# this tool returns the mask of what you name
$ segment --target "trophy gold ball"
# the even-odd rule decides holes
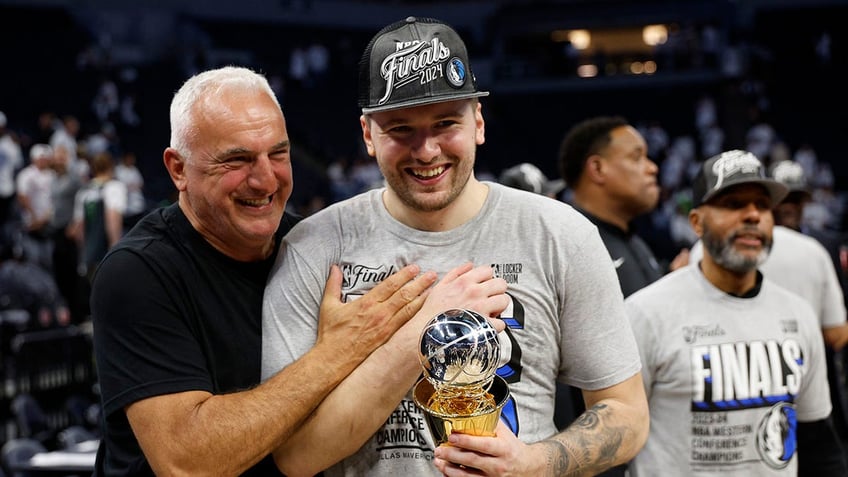
[[[446,443],[449,435],[453,432],[493,436],[501,410],[510,395],[507,383],[496,374],[500,353],[500,344],[496,331],[485,317],[473,311],[464,309],[452,309],[443,312],[430,319],[423,329],[419,341],[419,359],[425,376],[414,386],[413,395],[414,402],[424,411],[427,424],[436,445]]]

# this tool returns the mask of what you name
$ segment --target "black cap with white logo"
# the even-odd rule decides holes
[[[730,150],[704,161],[693,183],[693,200],[696,207],[711,200],[722,192],[733,186],[750,183],[760,184],[767,189],[773,205],[779,204],[788,192],[788,188],[779,182],[766,177],[765,168],[756,156],[750,152],[739,150]]]
[[[475,77],[470,67],[466,46],[456,31],[445,23],[431,18],[410,17],[385,27],[372,38],[365,50],[359,64],[359,104],[364,114],[482,96],[488,96],[488,92],[478,91]]]

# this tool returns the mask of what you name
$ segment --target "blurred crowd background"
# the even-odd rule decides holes
[[[477,177],[496,181],[503,170],[526,161],[536,165],[550,178],[558,178],[557,152],[564,133],[578,121],[594,115],[622,115],[639,128],[649,143],[649,155],[659,166],[663,198],[654,213],[639,220],[638,230],[661,260],[668,260],[696,240],[685,218],[691,204],[690,183],[700,161],[729,148],[748,149],[767,163],[793,159],[804,168],[814,199],[805,209],[804,226],[841,238],[846,227],[848,171],[843,140],[848,132],[848,95],[844,86],[848,1],[784,0],[682,0],[676,1],[552,0],[548,1],[272,0],[212,1],[0,0],[0,198],[9,208],[2,221],[0,274],[9,289],[22,276],[67,274],[86,275],[79,267],[33,264],[20,242],[21,222],[15,207],[15,177],[32,162],[33,145],[50,144],[83,184],[92,178],[94,157],[112,158],[116,179],[126,181],[128,191],[135,194],[132,215],[172,201],[175,192],[162,164],[162,152],[169,140],[168,107],[173,93],[189,76],[204,69],[231,64],[251,67],[269,77],[286,114],[293,150],[295,186],[290,208],[303,215],[380,184],[381,174],[365,153],[358,121],[356,64],[368,40],[381,26],[410,15],[437,17],[454,25],[466,39],[480,88],[492,92],[483,102],[488,141],[477,152]],[[0,281],[2,388],[0,399],[0,440],[40,430],[56,440],[58,429],[77,425],[96,431],[96,387],[86,351],[67,351],[81,360],[59,370],[39,345],[56,350],[54,335],[39,335],[28,342],[14,339],[25,332],[53,332],[62,327],[63,337],[83,335],[88,324],[82,289],[47,294],[48,284],[37,289],[33,307],[11,306]],[[43,414],[25,423],[10,403],[39,389]]]

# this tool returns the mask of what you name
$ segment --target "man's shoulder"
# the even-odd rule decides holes
[[[37,169],[34,165],[30,164],[21,169],[17,174],[17,178],[20,180],[27,178],[33,177],[37,173]]]
[[[578,225],[593,226],[590,220],[570,204],[557,199],[527,191],[518,189],[495,183],[487,183],[491,189],[495,203],[495,210],[502,211],[509,215],[527,218],[541,217],[546,224],[561,223]]]
[[[821,327],[821,323],[815,309],[809,300],[795,291],[765,277],[761,293],[765,293],[766,301],[772,309],[780,312],[784,316],[790,316],[797,320],[805,324],[815,331],[819,331]]]
[[[700,293],[696,290],[696,282],[693,273],[700,273],[697,269],[697,264],[690,264],[677,269],[664,275],[655,281],[638,290],[624,299],[627,302],[664,303],[673,297],[682,297],[686,291],[692,290],[692,294]]]
[[[169,207],[155,209],[146,215],[129,231],[124,235],[112,249],[112,251],[126,251],[143,255],[150,255],[154,258],[165,251],[176,248],[176,228],[165,219],[169,212]]]
[[[781,226],[774,227],[773,238],[774,244],[770,255],[774,255],[781,258],[785,258],[797,264],[803,264],[804,257],[818,256],[825,257],[829,259],[830,253],[823,243],[816,238],[798,231]],[[767,265],[770,260],[766,260]]]
[[[295,220],[291,222],[290,230],[286,237],[286,241],[290,242],[305,239],[315,230],[320,230],[324,235],[343,227],[345,223],[351,222],[356,223],[372,219],[374,215],[369,205],[373,191],[367,191],[355,196],[329,205],[311,215],[304,217],[294,216]]]
[[[808,246],[812,244],[818,244],[818,241],[814,238],[799,231],[783,226],[775,226],[773,230],[773,238],[777,244],[777,242],[782,241],[793,245],[800,244],[804,244],[801,246]]]
[[[194,260],[191,255],[192,245],[186,237],[181,236],[174,226],[166,221],[163,216],[167,209],[156,209],[144,217],[107,252],[98,268],[98,273],[118,279],[145,271],[151,271],[160,277],[181,275],[194,269]]]

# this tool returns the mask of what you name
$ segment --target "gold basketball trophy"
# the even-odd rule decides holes
[[[456,432],[485,436],[494,436],[500,413],[510,394],[506,381],[495,374],[498,364],[500,349],[497,332],[484,317],[470,310],[453,309],[444,312],[431,319],[423,329],[419,345],[419,356],[425,376],[413,388],[413,400],[424,412],[427,424],[436,446],[446,443],[450,434]]]

